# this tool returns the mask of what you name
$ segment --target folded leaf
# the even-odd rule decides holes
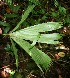
[[[12,39],[20,46],[30,55],[37,65],[41,70],[48,69],[50,66],[52,62],[51,58],[46,54],[40,50],[35,47],[35,46],[31,49],[29,49],[31,46],[27,41],[19,39],[15,37]]]
[[[58,22],[46,22],[48,23],[44,23],[32,26],[22,29],[22,31],[27,32],[31,32],[29,31],[36,32],[42,32],[49,31],[56,30],[62,27],[62,23]],[[21,30],[20,29],[20,31],[21,31]]]
[[[53,33],[51,34],[41,34],[41,35],[38,41],[37,42],[50,44],[56,44],[61,43],[57,40],[59,39],[64,35],[62,34],[57,33]]]
[[[37,41],[37,38],[37,37],[39,33],[30,31],[31,32],[24,32],[21,30],[22,31],[17,31],[10,34],[11,39],[12,38],[15,37],[19,39],[23,39],[27,40],[34,41],[36,40],[36,42],[44,43],[51,44],[57,44],[61,42],[57,41],[59,39],[64,35],[58,33],[46,34],[41,34],[40,39],[39,37]]]

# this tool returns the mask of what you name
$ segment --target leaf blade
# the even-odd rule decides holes
[[[17,71],[18,69],[18,59],[17,48],[16,48],[14,43],[12,39],[10,39],[11,41],[14,54],[15,55],[16,63]]]
[[[59,44],[61,42],[57,41],[64,35],[62,34],[57,33],[54,33],[50,34],[41,34],[41,35],[38,41],[37,42],[50,44]]]
[[[24,14],[23,16],[22,14],[22,19],[21,20],[17,25],[11,32],[12,32],[19,28],[20,25],[25,21],[29,14],[33,9],[35,6],[36,5],[29,5],[27,9]]]
[[[37,65],[43,69],[48,69],[50,66],[52,61],[50,57],[46,54],[40,50],[35,47],[35,46],[31,49],[29,49],[31,46],[29,43],[24,40],[19,39],[15,38],[12,39],[19,45],[30,55]]]
[[[41,32],[50,31],[58,29],[62,27],[62,24],[59,22],[46,22],[48,23],[44,23],[32,26],[22,29],[24,32],[30,32],[28,31],[37,32]]]

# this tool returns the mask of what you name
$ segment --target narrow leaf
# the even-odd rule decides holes
[[[5,26],[10,26],[8,23],[0,21],[0,25]]]
[[[13,51],[15,56],[16,62],[16,66],[18,70],[18,59],[17,48],[16,48],[14,43],[12,39],[10,39],[12,44]]]
[[[39,0],[28,0],[31,2],[37,5],[38,3],[39,5]]]
[[[37,42],[50,44],[58,44],[61,43],[57,40],[59,39],[64,35],[62,34],[57,33],[53,33],[51,34],[41,34],[41,35],[38,41]]]
[[[25,21],[29,14],[33,9],[35,6],[36,5],[29,5],[27,9],[24,14],[23,16],[22,14],[22,19],[21,20],[17,25],[12,31],[12,32],[19,28],[20,25]]]
[[[44,23],[32,26],[22,29],[23,32],[31,32],[29,31],[36,32],[42,32],[49,31],[56,30],[62,27],[62,23],[58,22],[46,22],[48,23]]]
[[[16,14],[6,14],[4,15],[8,18],[13,18],[19,16]]]
[[[48,23],[44,23],[36,25],[22,29],[11,34],[16,35],[20,37],[23,37],[24,39],[24,36],[28,36],[29,38],[29,35],[35,35],[34,36],[38,35],[39,31],[40,32],[50,31],[58,29],[62,27],[62,24],[58,22],[46,22]],[[31,37],[32,37],[33,36],[31,36]]]

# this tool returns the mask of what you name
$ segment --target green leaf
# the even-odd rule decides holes
[[[54,4],[56,8],[58,5],[59,5],[57,1],[58,0],[54,0]]]
[[[0,25],[5,26],[10,26],[8,23],[0,21]]]
[[[43,14],[44,15],[45,14],[45,10],[43,9],[39,9],[41,10],[37,12],[39,12],[39,14]]]
[[[59,12],[64,15],[65,13],[66,15],[66,9],[63,7],[59,6]]]
[[[5,0],[10,6],[12,4],[12,0]]]
[[[48,22],[48,23],[42,23],[42,24],[34,25],[35,26],[28,27],[12,33],[10,33],[10,36],[12,38],[15,37],[19,39],[20,38],[20,39],[25,39],[26,40],[34,41],[36,40],[41,43],[41,42],[44,43],[44,42],[50,44],[51,43],[51,41],[53,42],[53,45],[54,43],[56,44],[57,43],[58,43],[58,41],[54,41],[54,40],[58,40],[61,37],[60,34],[56,34],[55,32],[54,34],[46,34],[46,35],[44,35],[42,34],[41,37],[39,38],[39,40],[37,39],[37,36],[38,36],[39,32],[52,31],[52,30],[55,30],[58,29],[62,27],[60,23],[57,22]],[[52,38],[49,39],[49,37],[51,37],[52,36]],[[53,39],[55,39],[53,40]],[[50,40],[52,40],[50,41]],[[57,42],[55,43],[55,42]],[[48,42],[49,41],[49,42]]]
[[[54,12],[52,12],[52,17],[57,17],[58,15],[58,13]]]
[[[51,58],[46,54],[40,50],[35,47],[35,45],[32,49],[28,49],[32,46],[26,41],[21,39],[19,39],[15,37],[14,36],[13,40],[26,51],[32,58],[40,69],[41,71],[45,69],[48,69],[50,66],[52,62]]]
[[[10,71],[9,73],[12,75],[14,75],[15,71]]]
[[[62,27],[62,24],[59,22],[46,22],[48,23],[44,23],[32,26],[22,29],[23,32],[29,32],[27,33],[32,32],[41,32],[50,31],[58,29]],[[21,31],[21,30],[20,29],[20,31]]]
[[[31,2],[37,5],[38,3],[39,5],[39,0],[28,0]]]
[[[50,44],[58,44],[61,43],[57,40],[60,39],[63,35],[64,34],[54,33],[52,34],[41,34],[41,35],[38,41],[37,42]]]
[[[50,44],[57,44],[61,42],[57,41],[59,39],[64,35],[58,33],[48,34],[41,34],[41,36],[37,39],[38,34],[35,33],[34,35],[32,31],[31,33],[33,34],[28,33],[30,34],[23,34],[21,37],[21,35],[18,31],[17,35],[15,32],[12,34],[10,34],[11,39],[12,38],[17,37],[15,38],[22,39],[29,40],[34,42],[35,40],[35,44],[37,42]]]
[[[70,23],[70,15],[66,15],[68,16],[64,19],[64,23]]]
[[[10,31],[10,26],[6,27],[4,30],[4,34],[8,33],[9,29]]]
[[[12,44],[13,51],[15,56],[16,62],[16,66],[18,70],[18,59],[17,48],[16,48],[14,43],[12,39],[10,39]]]
[[[46,20],[48,18],[45,14],[42,18],[42,20]]]
[[[13,12],[18,12],[18,11],[20,7],[19,5],[15,5],[14,7],[14,4],[13,4],[9,5],[9,6]]]
[[[27,9],[24,13],[24,15],[22,15],[22,19],[21,20],[17,25],[12,31],[12,32],[19,28],[20,26],[26,19],[35,6],[36,5],[29,5]]]
[[[13,18],[19,16],[16,14],[6,14],[4,15],[8,18]]]

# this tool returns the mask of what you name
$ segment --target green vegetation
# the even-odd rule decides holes
[[[1,3],[0,8],[1,6],[0,23],[0,43],[1,51],[5,50],[3,51],[6,51],[2,53],[2,55],[0,55],[1,60],[0,61],[1,65],[1,69],[5,67],[5,69],[10,67],[10,69],[13,69],[9,72],[5,71],[9,74],[5,76],[4,75],[1,70],[0,74],[1,72],[1,77],[3,76],[8,78],[31,78],[31,77],[35,78],[51,78],[51,76],[49,77],[49,73],[53,73],[53,77],[56,78],[56,74],[55,77],[54,76],[53,70],[57,71],[57,78],[60,76],[61,76],[61,78],[65,78],[69,76],[62,77],[62,76],[60,72],[62,71],[61,67],[64,68],[68,62],[69,65],[70,55],[69,57],[70,45],[69,46],[68,41],[70,44],[70,16],[68,8],[69,7],[69,3],[70,1],[68,1],[68,5],[65,3],[63,3],[63,0],[61,2],[57,0],[52,1],[50,0],[23,0],[25,1],[17,0],[14,1],[10,0],[5,0],[5,2],[1,1],[0,1]],[[4,60],[2,56],[3,55],[5,55]],[[1,61],[2,59],[3,61],[3,62]],[[67,66],[66,68],[68,69]]]

